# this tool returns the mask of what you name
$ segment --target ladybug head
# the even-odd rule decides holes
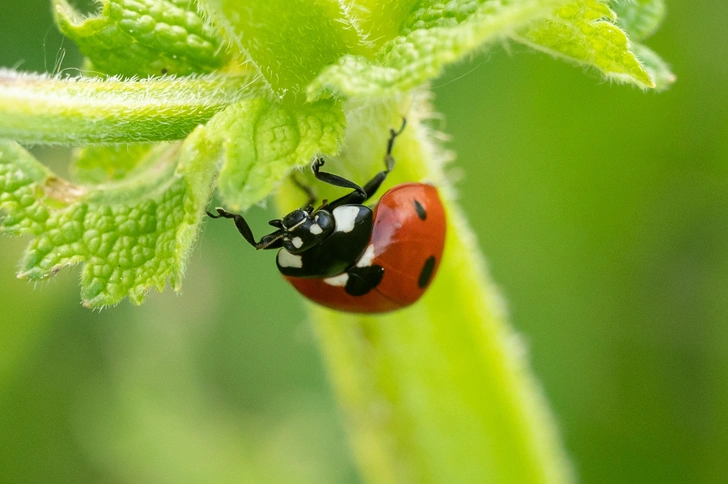
[[[273,226],[278,227],[284,231],[282,246],[292,254],[300,254],[311,248],[319,243],[333,232],[335,228],[335,222],[333,216],[326,210],[313,211],[312,207],[307,207],[303,209],[298,209],[290,213],[280,220],[274,220],[270,222]]]

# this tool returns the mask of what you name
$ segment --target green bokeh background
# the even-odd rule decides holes
[[[542,383],[582,482],[722,483],[728,475],[728,38],[726,3],[673,0],[663,28],[647,43],[671,62],[679,80],[670,91],[658,94],[603,82],[595,75],[516,46],[496,47],[450,70],[433,84],[437,109],[445,115],[434,124],[452,136],[447,146],[459,154],[450,171],[513,320],[529,350],[533,368]],[[64,270],[50,282],[33,285],[15,279],[14,270],[26,240],[0,238],[0,482],[14,483],[315,483],[359,482],[345,443],[343,427],[298,296],[278,277],[271,254],[254,254],[227,224],[206,224],[190,264],[182,295],[153,293],[142,308],[125,303],[100,313],[80,307],[77,270]],[[34,71],[53,70],[65,50],[64,68],[80,64],[80,54],[53,27],[47,0],[0,1],[0,65]],[[35,148],[35,153],[62,172],[64,154]],[[260,228],[271,214],[256,209],[251,224]]]

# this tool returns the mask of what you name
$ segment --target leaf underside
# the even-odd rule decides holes
[[[448,212],[448,248],[437,279],[418,305],[381,317],[335,315],[324,309],[315,310],[321,341],[343,406],[349,415],[352,438],[364,475],[374,482],[551,482],[567,483],[573,479],[547,408],[495,299],[473,237],[458,211],[442,169],[443,158],[422,119],[432,114],[410,92],[438,76],[446,66],[499,42],[518,42],[616,80],[646,88],[664,88],[675,79],[666,63],[641,43],[657,28],[664,12],[663,0],[355,0],[334,2],[326,0],[99,0],[100,10],[85,18],[65,0],[53,0],[55,19],[61,31],[77,43],[97,79],[68,80],[60,77],[7,75],[0,70],[0,233],[31,237],[18,276],[40,281],[71,265],[81,265],[82,299],[89,308],[116,304],[126,297],[140,305],[150,289],[180,288],[184,268],[215,186],[227,209],[242,210],[265,199],[293,169],[307,165],[313,156],[332,156],[331,170],[363,181],[382,168],[387,129],[398,126],[404,114],[411,122],[394,147],[398,165],[384,185],[424,179],[439,186]],[[8,137],[27,143],[64,143],[80,146],[73,155],[70,181],[61,179]],[[290,209],[298,193],[281,189],[278,198]]]
[[[613,0],[610,6],[618,16],[617,23],[629,36],[632,41],[640,41],[652,35],[658,28],[664,19],[666,11],[665,0]]]
[[[307,166],[315,155],[335,155],[345,130],[345,118],[339,102],[323,101],[302,106],[292,110],[260,99],[255,99],[230,106],[220,117],[219,123],[227,125],[223,130],[225,155],[218,185],[219,193],[227,205],[234,210],[240,210],[262,201],[293,168]]]
[[[409,14],[399,29],[399,35],[384,43],[373,58],[352,54],[341,57],[337,63],[326,68],[307,87],[308,99],[315,99],[325,96],[385,96],[411,89],[439,75],[444,66],[458,60],[492,42],[510,38],[570,62],[596,68],[609,78],[634,84],[643,88],[655,87],[655,82],[632,50],[628,37],[615,22],[617,17],[605,2],[597,0],[559,1],[537,0],[503,1],[487,1],[480,2],[451,2],[447,4],[424,4]]]
[[[606,3],[598,0],[578,0],[560,8],[544,22],[535,23],[516,33],[514,39],[532,47],[568,61],[596,68],[609,78],[623,82],[630,82],[642,88],[654,88],[655,83],[633,52],[627,35],[615,24],[616,16]]]
[[[10,142],[0,142],[0,208],[6,213],[0,222],[0,232],[10,235],[31,235],[32,239],[21,262],[19,277],[31,280],[42,280],[57,273],[63,267],[84,263],[81,279],[83,303],[91,308],[116,304],[126,296],[135,304],[142,303],[150,287],[162,291],[168,279],[175,290],[180,288],[182,271],[192,240],[188,233],[195,232],[210,188],[211,173],[195,172],[196,176],[208,179],[208,183],[194,186],[180,171],[176,158],[181,149],[180,143],[157,146],[148,152],[123,180],[95,186],[76,185],[57,177],[17,144]]]
[[[104,0],[100,11],[96,15],[85,17],[79,13],[65,0],[53,0],[55,21],[61,32],[75,42],[87,57],[94,69],[107,73],[134,76],[171,74],[182,75],[209,72],[222,68],[231,57],[225,47],[225,39],[220,31],[207,22],[198,13],[195,0]]]

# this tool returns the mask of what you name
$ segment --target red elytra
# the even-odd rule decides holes
[[[333,285],[325,279],[284,276],[302,295],[319,304],[341,311],[359,313],[383,313],[403,308],[416,302],[424,293],[436,275],[443,252],[446,233],[446,217],[437,189],[432,185],[417,183],[406,183],[394,187],[383,195],[374,210],[374,219],[370,243],[374,250],[374,257],[370,264],[384,267],[382,281],[366,294],[359,296],[349,295],[342,286]]]

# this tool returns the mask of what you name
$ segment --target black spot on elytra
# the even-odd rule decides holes
[[[414,200],[414,204],[416,212],[419,218],[424,221],[426,220],[427,214],[423,206],[416,200]]]
[[[435,266],[436,260],[434,256],[430,256],[425,262],[421,271],[418,281],[418,286],[423,289],[428,285],[431,279]]]
[[[345,287],[345,292],[353,296],[363,296],[379,285],[383,277],[384,270],[383,266],[374,265],[363,267],[353,267],[347,271],[349,277]]]

